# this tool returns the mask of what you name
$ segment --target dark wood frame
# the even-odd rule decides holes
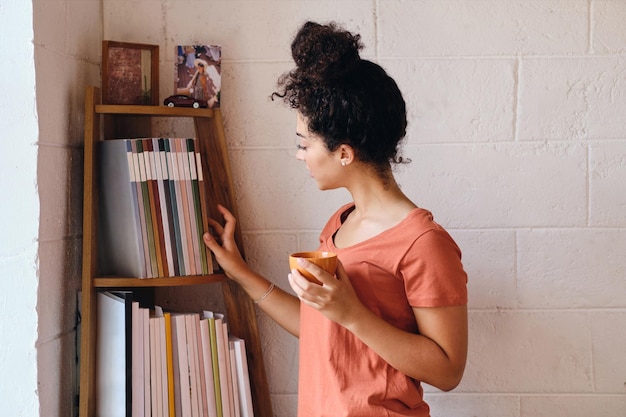
[[[103,104],[151,105],[155,106],[159,105],[159,49],[158,45],[122,42],[106,40],[102,42],[102,98]],[[139,97],[127,98],[122,100],[116,99],[116,94],[112,94],[112,88],[114,88],[116,81],[112,70],[117,65],[111,53],[111,49],[125,49],[146,51],[150,51],[150,87],[149,96],[144,96],[144,91],[141,91]],[[139,83],[143,84],[140,78]]]

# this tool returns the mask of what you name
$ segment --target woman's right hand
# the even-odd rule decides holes
[[[224,227],[216,220],[209,218],[208,221],[214,233],[205,232],[203,236],[204,243],[214,254],[217,261],[228,277],[236,281],[246,273],[249,269],[238,248],[234,237],[235,231],[236,219],[228,209],[218,204],[217,209],[223,216],[225,223]]]

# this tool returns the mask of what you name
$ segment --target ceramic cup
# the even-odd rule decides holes
[[[322,283],[306,270],[298,265],[297,260],[299,258],[304,258],[310,262],[324,269],[332,275],[335,273],[337,265],[337,255],[332,252],[309,251],[307,252],[300,252],[294,253],[289,256],[289,265],[291,270],[296,269],[306,278],[310,281],[321,285]]]

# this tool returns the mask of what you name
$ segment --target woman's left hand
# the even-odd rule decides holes
[[[299,259],[300,265],[316,277],[323,285],[311,282],[296,270],[292,270],[288,277],[290,285],[300,300],[305,304],[318,310],[329,319],[342,325],[346,326],[358,317],[360,313],[365,307],[358,298],[341,262],[338,261],[336,276],[331,275],[316,265],[303,259]]]

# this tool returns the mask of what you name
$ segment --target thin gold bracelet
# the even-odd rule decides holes
[[[258,299],[253,301],[255,305],[256,304],[257,304],[264,300],[274,289],[275,288],[275,284],[273,283],[271,283],[269,287],[265,293]]]

